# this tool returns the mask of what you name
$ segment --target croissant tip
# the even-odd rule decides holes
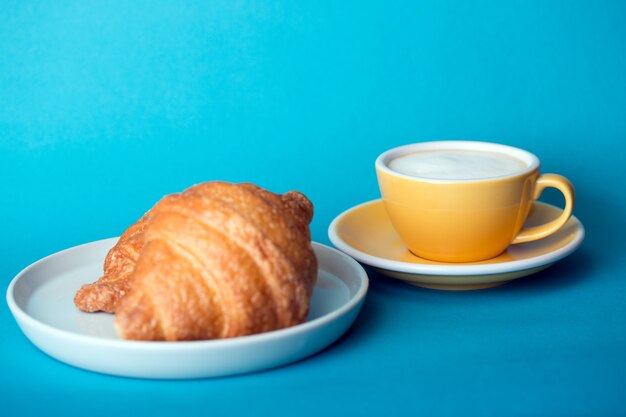
[[[73,299],[75,306],[82,311],[87,312],[96,312],[100,311],[108,313],[115,313],[119,299],[127,292],[122,288],[117,288],[107,282],[94,282],[96,283],[82,285],[77,291]]]
[[[283,199],[288,207],[294,212],[303,217],[304,223],[308,225],[312,221],[314,213],[314,208],[312,202],[302,193],[298,191],[293,190],[288,192],[283,195]]]

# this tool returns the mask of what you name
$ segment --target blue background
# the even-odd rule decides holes
[[[421,1],[417,2],[69,1],[0,1],[0,220],[0,282],[5,289],[17,271],[43,256],[74,245],[119,234],[163,195],[206,180],[250,181],[280,193],[294,188],[306,193],[317,206],[312,231],[314,240],[328,244],[327,227],[334,217],[351,206],[379,196],[373,169],[374,157],[390,147],[422,140],[469,139],[496,141],[528,149],[542,158],[543,171],[562,173],[576,185],[578,199],[575,213],[588,229],[585,243],[574,255],[541,273],[494,289],[470,292],[443,292],[410,287],[370,272],[371,290],[358,321],[344,338],[317,356],[287,367],[248,376],[196,381],[144,381],[100,375],[69,367],[42,354],[24,338],[3,302],[0,308],[0,409],[4,415],[52,414],[106,416],[145,412],[155,416],[183,412],[223,415],[339,415],[626,415],[626,289],[624,251],[626,104],[626,3],[618,1]],[[544,200],[561,205],[558,193],[546,193]]]

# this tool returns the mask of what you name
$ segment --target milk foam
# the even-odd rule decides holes
[[[420,151],[401,156],[390,161],[387,166],[392,170],[405,175],[431,179],[456,180],[469,180],[484,179],[510,175],[520,171],[529,166],[524,161],[503,153],[482,151],[447,149],[446,150]]]

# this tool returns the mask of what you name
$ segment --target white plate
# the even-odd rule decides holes
[[[49,256],[27,267],[12,280],[7,291],[7,301],[11,311],[23,332],[41,350],[58,360],[83,369],[121,376],[173,379],[215,377],[258,371],[286,364],[309,356],[323,349],[339,338],[353,323],[360,310],[368,288],[367,274],[359,264],[339,251],[313,242],[319,265],[318,279],[313,295],[309,317],[305,323],[290,328],[254,335],[229,339],[186,342],[153,342],[120,340],[115,334],[112,315],[104,313],[83,313],[72,304],[75,290],[85,283],[94,281],[101,275],[104,256],[116,242],[117,237],[74,247]]]
[[[453,290],[468,290],[492,287],[535,273],[546,268],[575,251],[583,241],[585,233],[582,223],[574,216],[569,219],[565,226],[552,235],[536,241],[513,245],[497,257],[484,261],[468,263],[448,263],[432,261],[415,256],[408,250],[395,231],[388,217],[382,200],[374,200],[354,207],[344,212],[335,218],[329,228],[329,236],[332,243],[339,249],[364,264],[391,278],[398,279],[413,285],[436,289]],[[526,222],[527,227],[543,224],[560,216],[562,209],[545,203],[535,202]]]

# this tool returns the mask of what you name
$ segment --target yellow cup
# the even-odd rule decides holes
[[[539,174],[540,163],[536,156],[524,150],[496,143],[466,141],[438,141],[419,143],[403,146],[386,151],[377,158],[375,165],[382,198],[391,222],[399,235],[411,252],[420,257],[441,262],[471,262],[493,258],[503,252],[509,245],[541,239],[559,230],[570,218],[574,205],[575,196],[572,184],[559,174]],[[443,150],[485,152],[503,154],[522,162],[524,167],[509,174],[480,179],[436,179],[404,174],[390,168],[389,163],[398,157],[418,152]],[[559,218],[545,224],[521,230],[533,203],[548,186],[561,191],[565,198],[565,207]]]

